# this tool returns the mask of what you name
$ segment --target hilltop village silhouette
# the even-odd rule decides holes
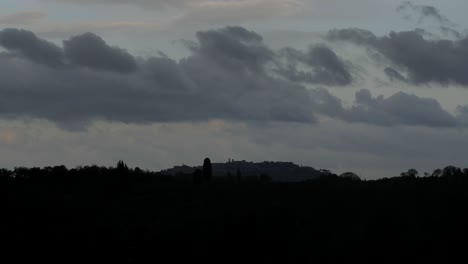
[[[266,180],[292,182],[298,182],[315,179],[321,175],[332,172],[325,170],[317,170],[311,167],[297,165],[291,162],[275,162],[271,161],[257,162],[249,162],[244,160],[238,161],[229,158],[227,162],[223,163],[211,163],[211,159],[205,158],[203,166],[191,166],[185,165],[175,166],[172,168],[160,171],[161,174],[171,176],[178,178],[190,177],[192,175],[196,174],[198,170],[205,171],[209,168],[211,168],[211,176],[219,178],[226,178],[230,179],[235,178],[239,179],[252,180],[259,179]]]

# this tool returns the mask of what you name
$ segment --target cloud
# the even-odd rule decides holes
[[[10,130],[6,130],[8,131],[0,131],[0,144],[12,144],[16,143],[17,139],[17,134],[14,132]]]
[[[394,69],[390,67],[386,67],[384,71],[385,73],[392,81],[395,80],[403,82],[406,82],[406,79],[401,73]]]
[[[392,126],[403,125],[433,127],[456,127],[461,125],[460,121],[442,108],[436,99],[419,97],[415,95],[399,92],[387,98],[380,96],[373,98],[369,90],[363,89],[357,92],[355,96],[355,104],[349,108],[344,108],[340,99],[332,95],[326,89],[316,89],[311,96],[314,102],[314,109],[323,114],[338,119],[349,122],[354,122],[382,126]]]
[[[211,10],[215,9],[219,10],[234,9],[239,9],[239,8],[247,10],[245,7],[258,7],[256,8],[265,7],[270,11],[275,9],[279,12],[286,12],[289,7],[302,3],[298,0],[45,0],[48,1],[52,1],[58,3],[66,3],[80,5],[136,5],[145,8],[158,9],[165,8],[192,9],[200,9]],[[279,10],[280,7],[286,8],[282,10]],[[270,2],[270,6],[265,5]]]
[[[417,13],[418,13],[419,17],[418,23],[419,21],[419,23],[426,18],[432,18],[442,24],[450,24],[450,22],[446,17],[442,15],[438,9],[433,6],[425,5],[417,5],[412,3],[408,1],[405,1],[395,9],[397,10],[395,11],[400,12],[411,11]]]
[[[350,66],[337,56],[335,52],[328,47],[322,44],[322,45],[311,46],[308,52],[308,54],[292,48],[286,48],[281,51],[281,55],[286,58],[286,65],[280,65],[276,72],[281,75],[292,81],[313,84],[336,85],[344,86],[345,85],[349,85],[352,81],[352,77],[350,71]],[[301,70],[300,66],[306,66],[308,71]]]
[[[36,11],[31,11],[27,12],[21,12],[13,14],[4,15],[0,16],[0,25],[29,25],[34,23],[47,17],[48,16],[44,13]]]
[[[16,54],[35,62],[54,67],[76,66],[87,67],[102,70],[108,70],[120,72],[131,72],[137,69],[136,59],[124,50],[116,47],[111,47],[100,37],[92,33],[87,33],[73,37],[63,42],[64,47],[62,48],[52,43],[38,37],[34,33],[30,31],[14,29],[11,28],[0,31],[0,46]]]
[[[61,48],[52,43],[37,37],[34,33],[25,30],[11,29],[5,29],[0,32],[0,46],[10,51],[15,52],[20,55],[35,62],[45,64],[51,66],[58,66],[62,64],[63,56],[63,52]]]
[[[91,32],[73,37],[63,42],[63,49],[37,37],[31,32],[12,29],[3,30],[0,35],[0,43],[10,51],[0,55],[0,116],[7,119],[26,118],[37,118],[50,120],[67,129],[83,129],[96,120],[141,124],[164,122],[197,122],[218,119],[226,120],[272,122],[316,123],[318,114],[345,121],[385,126],[402,125],[436,127],[455,127],[461,125],[459,120],[444,110],[436,100],[400,92],[387,98],[380,96],[374,98],[367,89],[357,92],[355,105],[349,108],[344,107],[341,100],[324,89],[306,89],[301,83],[345,85],[352,81],[347,65],[329,48],[323,45],[311,47],[308,52],[287,48],[277,52],[269,48],[258,33],[239,27],[227,27],[218,29],[197,32],[195,41],[185,43],[191,55],[177,61],[163,54],[158,57],[136,58],[121,48],[109,46],[103,39]],[[309,72],[300,69],[307,78],[297,79],[298,67],[294,68],[296,76],[291,77],[281,71],[286,67],[282,64],[304,66]]]
[[[224,109],[228,113],[236,109],[247,109],[242,115],[243,120],[255,119],[268,120],[268,115],[275,120],[303,122],[314,122],[315,118],[310,108],[307,91],[304,87],[269,75],[266,68],[275,53],[264,45],[260,35],[240,27],[227,27],[219,30],[213,30],[197,33],[198,42],[190,47],[193,55],[184,59],[179,62],[180,66],[198,88],[204,90],[205,107],[212,107],[213,113],[224,114],[220,110]]]
[[[373,46],[377,45],[378,41],[379,41],[378,37],[374,35],[371,31],[363,29],[355,28],[349,28],[347,29],[338,29],[330,30],[327,34],[326,38],[331,41],[347,41],[352,42],[359,45],[368,45]]]
[[[197,34],[197,41],[190,45],[191,55],[178,62],[164,56],[137,60],[120,48],[110,47],[99,37],[90,33],[71,38],[64,42],[64,67],[50,67],[46,64],[37,64],[36,53],[42,54],[43,45],[36,44],[31,47],[23,48],[24,43],[16,43],[28,56],[17,56],[13,54],[3,54],[0,58],[0,115],[5,118],[44,118],[70,129],[80,128],[95,120],[104,120],[131,123],[148,123],[161,122],[198,121],[215,119],[299,122],[314,123],[315,117],[310,106],[308,92],[304,87],[268,74],[265,69],[275,53],[263,44],[261,36],[255,33],[239,27],[228,27],[217,30],[204,31]],[[30,37],[21,39],[43,43],[32,32],[14,31]],[[2,40],[6,38],[7,34],[2,33]],[[138,65],[136,69],[133,64],[134,59]]]
[[[273,59],[274,54],[270,49],[263,44],[263,38],[255,32],[249,31],[241,27],[232,27],[230,26],[223,29],[200,32],[197,33],[198,44],[194,46],[190,47],[192,51],[208,59],[215,60],[221,64],[231,68],[235,71],[243,70],[244,69],[256,72],[262,71],[265,64]]]
[[[167,12],[171,14],[171,18],[162,23],[160,27],[166,29],[181,28],[185,30],[190,28],[195,29],[210,27],[214,25],[218,26],[236,25],[248,23],[248,22],[275,19],[295,15],[303,11],[305,4],[303,0],[153,0],[134,0],[136,1],[125,0],[42,0],[57,3],[64,3],[77,5],[101,5],[105,6],[128,5],[135,6],[143,8],[147,11],[162,12]]]
[[[464,105],[466,106],[458,106],[457,109],[457,118],[464,126],[468,126],[468,105]]]
[[[76,65],[98,69],[109,70],[120,72],[131,72],[136,70],[137,64],[133,56],[124,50],[117,47],[109,47],[104,40],[98,36],[92,33],[86,33],[81,35],[72,37],[72,38],[63,42],[65,55],[70,62]]]
[[[201,1],[195,2],[183,9],[183,14],[175,18],[166,25],[168,27],[206,27],[214,24],[221,25],[243,24],[254,21],[276,19],[295,15],[301,12],[304,7],[304,2],[297,0],[232,0],[230,1]]]
[[[438,26],[438,30],[443,36],[448,37],[452,37],[456,39],[462,38],[462,34],[456,29],[458,26],[443,15],[441,13],[436,7],[427,5],[418,5],[407,1],[404,2],[396,8],[396,11],[404,14],[404,19],[412,20],[412,15],[416,14],[418,16],[417,21],[418,25],[427,19],[431,19],[436,22]],[[429,35],[431,33],[425,32]]]
[[[465,71],[468,67],[468,38],[453,40],[431,40],[425,39],[419,31],[393,32],[386,36],[378,37],[366,30],[350,28],[352,29],[332,30],[328,33],[327,38],[332,41],[346,41],[372,48],[378,51],[392,62],[398,67],[408,72],[408,81],[417,84],[422,84],[433,82],[446,85],[452,83],[464,85],[468,85],[468,76]]]
[[[51,2],[71,4],[84,5],[135,5],[140,6],[146,8],[155,8],[155,9],[171,7],[181,7],[189,5],[199,2],[204,2],[204,0],[45,0]]]
[[[157,31],[157,29],[160,29],[157,23],[152,21],[140,20],[134,21],[118,21],[106,22],[100,21],[77,23],[46,24],[42,24],[36,27],[39,35],[52,38],[65,38],[76,35],[80,35],[84,32],[91,32],[95,33],[108,32],[116,32],[120,34],[124,32],[126,33],[140,30],[149,31]]]

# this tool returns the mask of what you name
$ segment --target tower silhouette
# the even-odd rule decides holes
[[[211,162],[209,158],[207,158],[204,160],[203,169],[203,174],[204,180],[208,182],[211,181],[212,177],[212,166]]]

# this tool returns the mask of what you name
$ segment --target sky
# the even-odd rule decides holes
[[[367,179],[396,176],[412,167],[424,173],[449,165],[467,167],[468,145],[468,68],[467,1],[326,0],[12,0],[0,0],[0,168],[64,165],[70,167],[95,164],[109,166],[122,159],[131,167],[159,170],[182,164],[199,165],[206,156],[217,162],[224,162],[229,159],[253,161],[287,161],[339,173],[352,171]]]

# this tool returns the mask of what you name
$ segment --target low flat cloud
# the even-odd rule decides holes
[[[218,26],[237,24],[241,24],[246,22],[263,20],[268,19],[276,19],[280,17],[295,15],[302,11],[305,4],[302,0],[153,0],[138,0],[134,1],[128,0],[42,0],[45,1],[78,5],[131,5],[154,11],[165,11],[169,9],[178,13],[163,26],[169,28],[180,26],[184,28],[193,27],[210,26],[214,24]]]
[[[192,3],[204,2],[206,0],[44,0],[50,2],[71,4],[82,5],[135,5],[140,6],[146,8],[158,8],[177,7],[181,7],[189,5]]]
[[[184,28],[193,27],[206,27],[214,24],[219,25],[223,25],[242,24],[254,21],[271,20],[292,16],[298,14],[303,11],[304,3],[298,0],[236,0],[232,1],[201,1],[192,3],[184,8],[182,14],[169,22],[166,26],[170,28],[175,27],[180,27]]]
[[[25,12],[20,12],[12,14],[2,15],[0,15],[0,25],[29,25],[46,18],[47,16],[46,14],[38,11],[27,11]]]
[[[218,8],[238,8],[244,6],[248,6],[252,7],[259,6],[265,6],[262,4],[270,2],[274,6],[288,7],[291,3],[301,3],[301,1],[295,0],[220,0],[44,0],[47,1],[61,3],[66,3],[80,5],[133,5],[140,6],[144,8],[153,8],[158,9],[170,7],[182,9],[188,9],[200,7],[205,9]]]
[[[37,32],[42,36],[59,39],[81,34],[84,32],[90,32],[97,33],[110,32],[122,34],[141,30],[149,32],[152,34],[160,28],[157,22],[145,20],[134,20],[132,21],[113,21],[109,22],[105,21],[92,21],[76,23],[66,23],[56,24],[44,23],[37,26]]]

